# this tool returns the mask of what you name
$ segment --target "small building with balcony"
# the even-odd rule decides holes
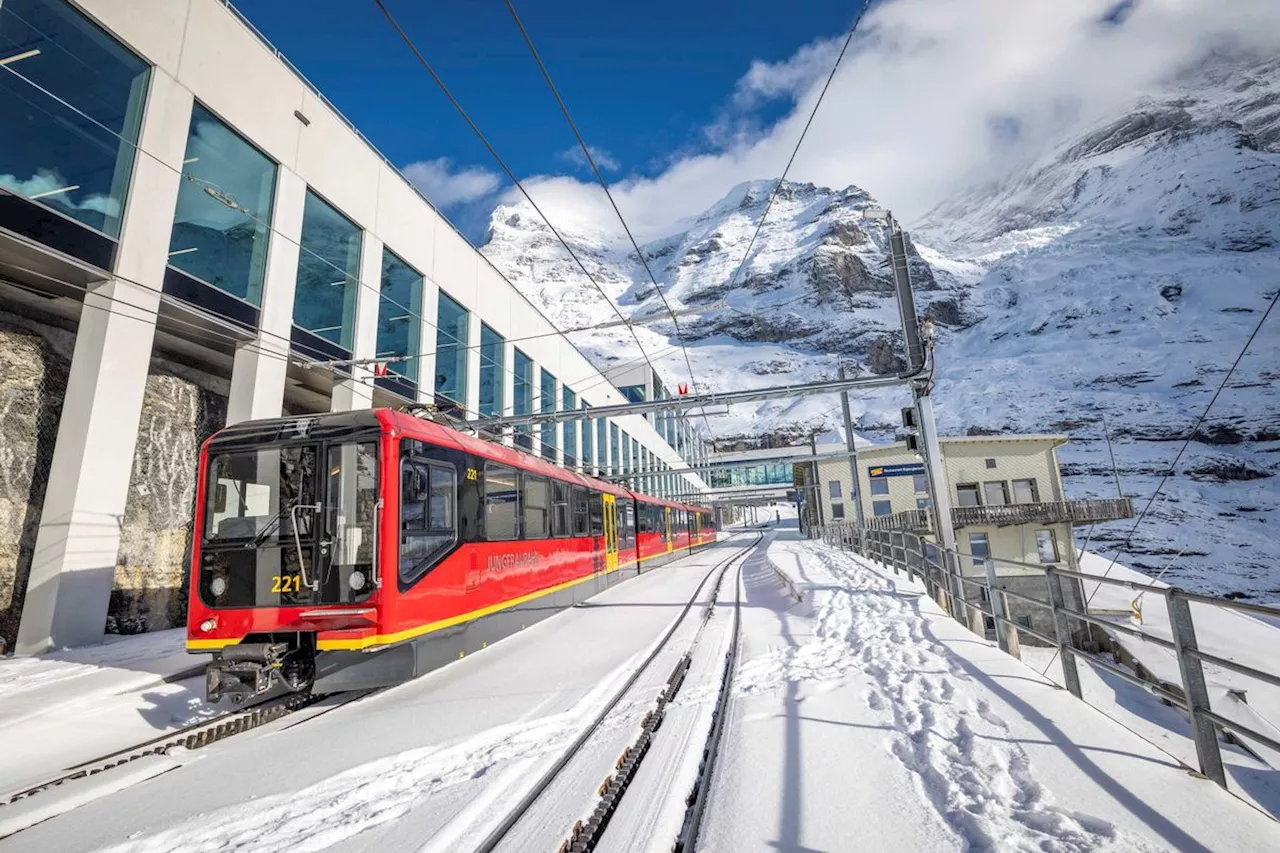
[[[1056,449],[1069,440],[1066,435],[996,435],[940,438],[940,445],[952,508],[951,519],[965,576],[983,576],[987,556],[994,560],[999,585],[1017,593],[1047,601],[1047,589],[1041,565],[1080,570],[1071,532],[1075,526],[1132,518],[1133,508],[1131,499],[1068,499],[1064,491]],[[911,531],[935,542],[925,468],[922,458],[901,442],[858,450],[856,461],[859,482],[854,489],[847,460],[826,461],[817,464],[824,524],[858,519],[854,501],[861,501],[865,526],[872,529]],[[1046,609],[1008,599],[1009,618],[1051,635],[1054,629]],[[1069,606],[1077,609],[1083,604],[1077,584],[1064,584]],[[969,586],[966,595],[986,592]]]

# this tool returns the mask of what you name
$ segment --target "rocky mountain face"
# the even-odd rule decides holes
[[[942,433],[1062,432],[1072,439],[1060,452],[1071,497],[1129,495],[1142,511],[1280,285],[1280,60],[1215,56],[1128,111],[1078,134],[1002,181],[961,193],[912,226],[911,266],[920,311],[935,321],[938,331],[935,401]],[[886,260],[886,226],[865,215],[878,204],[857,186],[838,191],[799,183],[783,185],[740,276],[734,278],[774,180],[740,184],[710,210],[641,248],[674,308],[706,310],[680,319],[698,386],[707,389],[758,387],[834,376],[837,356],[866,374],[893,373],[901,364],[899,322]],[[1189,588],[1280,602],[1280,317],[1272,317],[1254,340],[1120,560]],[[613,317],[611,311],[531,210],[516,206],[496,209],[484,253],[560,326],[573,329]],[[838,400],[812,398],[744,406],[711,421],[717,438],[771,444],[840,423]],[[610,297],[627,312],[647,315],[662,308],[634,252],[603,229],[597,234],[566,234]],[[891,439],[903,393],[855,395],[855,428],[874,440]],[[689,379],[669,322],[645,326],[640,343],[670,384]],[[639,357],[625,329],[580,333],[574,341],[602,367]],[[1104,554],[1128,541],[1132,520],[1078,532]]]

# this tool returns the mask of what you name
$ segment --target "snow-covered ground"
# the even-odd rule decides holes
[[[63,770],[134,745],[220,712],[205,702],[202,669],[208,656],[186,654],[183,628],[147,634],[109,637],[102,645],[55,652],[46,655],[0,659],[0,762],[0,795]]]
[[[1205,780],[1195,778],[1153,746],[950,620],[917,586],[874,565],[815,542],[781,539],[746,569],[746,637],[734,710],[704,836],[706,850],[1194,850],[1280,850],[1280,825]],[[799,605],[786,596],[773,568],[787,573],[806,597]]]
[[[1084,699],[1190,766],[1196,766],[1196,755],[1185,712],[1165,705],[1155,696],[1099,668],[1078,665]],[[1280,625],[1237,611],[1193,601],[1191,608],[1198,646],[1206,652],[1280,677]],[[1203,665],[1212,710],[1280,741],[1280,687],[1210,664]],[[1172,640],[1167,607],[1162,595],[1138,592],[1111,584],[1086,584],[1084,592],[1094,613],[1163,640]],[[1221,746],[1234,792],[1280,817],[1280,752],[1245,736],[1244,740],[1253,755],[1237,747]],[[1158,680],[1181,687],[1181,675],[1173,651],[1116,631],[1110,636]],[[1081,555],[1081,571],[1118,580],[1168,586],[1119,563],[1088,552]],[[1053,650],[1024,646],[1021,659],[1038,671],[1063,684],[1061,664]]]
[[[743,640],[733,702],[699,849],[710,851],[800,850],[1257,851],[1280,849],[1280,824],[1204,779],[1189,774],[1180,762],[949,619],[918,587],[866,561],[797,537],[790,518],[769,528],[767,545],[743,565]],[[100,851],[149,853],[237,851],[467,851],[541,773],[643,659],[712,566],[744,540],[657,569],[419,680],[317,715],[300,714],[201,750],[169,757],[160,775],[141,772],[112,792],[0,842],[3,851]],[[669,851],[696,767],[728,633],[727,606],[717,610],[652,749],[604,840],[607,850]],[[592,795],[673,662],[664,660],[608,721],[591,758],[540,811],[519,849],[541,849],[589,808]],[[675,634],[673,653],[691,643],[699,620],[685,620]],[[76,723],[66,716],[61,735],[74,736]],[[802,601],[792,598],[778,573],[798,589]],[[1276,786],[1261,770],[1252,783]],[[8,680],[10,689],[25,687],[19,673]]]

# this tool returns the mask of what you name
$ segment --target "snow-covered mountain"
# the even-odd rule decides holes
[[[1141,510],[1280,285],[1280,61],[1217,56],[1114,119],[1089,128],[1000,182],[972,189],[939,206],[913,228],[912,270],[921,309],[939,328],[936,404],[943,433],[1055,431],[1073,438],[1062,454],[1072,496],[1113,496],[1118,486]],[[837,354],[869,374],[894,372],[900,365],[898,319],[887,266],[885,225],[864,215],[879,204],[856,186],[837,191],[800,183],[782,186],[739,279],[733,278],[775,181],[741,184],[707,212],[642,248],[674,308],[705,307],[706,312],[681,319],[697,382],[703,388],[738,388],[833,376]],[[1280,317],[1273,317],[1259,334],[1140,528],[1127,563],[1156,572],[1172,561],[1166,580],[1195,589],[1280,601]],[[612,312],[532,211],[516,205],[495,210],[485,253],[564,329],[612,318]],[[604,228],[594,234],[565,233],[605,290],[626,311],[649,314],[661,307],[633,251]],[[717,436],[781,440],[840,422],[836,399],[812,398],[741,407],[711,422]],[[853,402],[857,428],[873,439],[889,439],[903,394],[863,394]],[[669,324],[651,324],[641,332],[644,348],[672,384],[688,376]],[[574,340],[603,365],[639,357],[626,330],[582,333]],[[1093,530],[1091,548],[1125,540],[1131,521]],[[1113,471],[1104,432],[1112,438]]]

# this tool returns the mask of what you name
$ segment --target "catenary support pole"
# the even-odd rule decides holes
[[[861,498],[854,436],[853,431],[849,394],[846,390],[841,393],[841,401],[846,444],[849,455],[848,460],[851,479],[850,494],[850,499],[855,508],[856,530],[861,531],[865,525],[865,518]],[[838,369],[838,376],[842,381],[845,377],[845,369],[842,362]]]

